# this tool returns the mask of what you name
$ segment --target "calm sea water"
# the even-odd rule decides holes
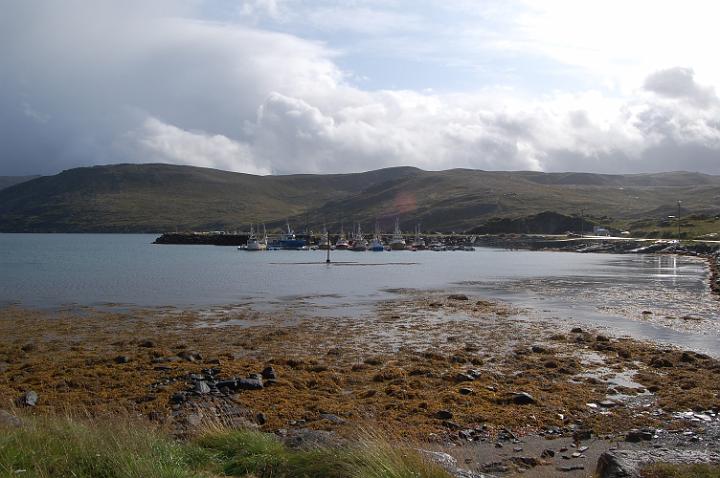
[[[355,308],[411,290],[456,290],[501,299],[534,309],[538,316],[583,322],[605,323],[625,332],[682,342],[670,328],[633,320],[646,309],[668,316],[692,315],[707,318],[702,328],[689,334],[717,338],[717,301],[708,293],[706,264],[697,259],[671,256],[586,254],[479,249],[474,252],[370,252],[332,251],[333,266],[324,265],[325,251],[284,251],[244,252],[233,247],[152,245],[155,235],[30,234],[0,234],[0,303],[37,307],[53,307],[71,304],[94,306],[112,304],[147,306],[209,307],[222,305],[251,304],[262,308],[289,304],[310,311],[335,307],[341,313],[354,313]]]

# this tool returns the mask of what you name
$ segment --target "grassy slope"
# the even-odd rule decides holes
[[[670,173],[620,176],[578,173],[492,172],[459,169],[433,172],[409,168],[394,168],[363,173],[339,175],[298,175],[262,177],[201,168],[152,164],[148,165],[121,165],[73,169],[51,177],[43,177],[0,191],[0,231],[104,231],[111,232],[234,229],[256,221],[279,227],[288,217],[298,228],[306,222],[316,228],[325,223],[334,227],[343,217],[348,228],[353,221],[362,222],[367,232],[378,218],[385,230],[390,229],[395,216],[399,214],[407,231],[420,221],[424,229],[449,230],[467,230],[492,217],[519,217],[547,210],[573,214],[584,208],[588,215],[627,220],[675,214],[675,200],[682,200],[685,211],[714,213],[720,212],[720,177],[690,173]]]
[[[364,439],[342,448],[330,449],[290,450],[272,435],[246,430],[213,430],[190,442],[178,442],[148,428],[146,423],[116,421],[108,422],[85,422],[64,418],[26,418],[21,428],[0,429],[0,476],[21,476],[31,478],[71,476],[78,478],[177,478],[230,476],[264,478],[307,478],[314,477],[337,478],[450,478],[446,472],[423,458],[416,449],[375,438]]]

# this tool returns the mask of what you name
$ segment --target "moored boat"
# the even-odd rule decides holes
[[[267,249],[267,238],[265,235],[263,240],[259,240],[256,235],[254,229],[253,225],[251,225],[250,232],[248,239],[245,246],[239,246],[238,249],[243,249],[247,251],[262,251]]]
[[[346,250],[350,248],[350,246],[349,242],[346,237],[343,230],[342,223],[341,225],[340,234],[335,244],[335,249],[340,250]]]
[[[376,223],[375,229],[375,233],[370,245],[370,250],[374,252],[381,252],[385,251],[385,246],[382,241],[379,227]]]
[[[420,226],[418,225],[417,224],[415,233],[415,237],[410,247],[414,250],[422,250],[426,249],[426,245],[425,242],[420,235]]]
[[[298,239],[293,231],[290,227],[288,222],[287,224],[287,232],[280,235],[281,236],[269,245],[273,248],[287,250],[302,250],[307,248],[306,240]]]
[[[360,225],[358,224],[357,232],[355,233],[352,245],[351,250],[356,251],[367,251],[368,247],[368,243],[364,238],[361,231]]]
[[[390,250],[405,250],[407,247],[406,243],[399,226],[399,218],[396,218],[395,229],[392,238],[390,242]]]

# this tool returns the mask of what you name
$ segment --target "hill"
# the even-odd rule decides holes
[[[353,221],[361,223],[366,231],[370,231],[377,220],[386,231],[399,215],[403,229],[411,230],[419,221],[425,230],[456,231],[469,230],[493,218],[519,218],[549,211],[574,215],[585,209],[585,214],[606,222],[664,216],[675,213],[677,200],[682,200],[683,213],[716,214],[720,211],[720,177],[686,172],[653,174],[611,175],[580,173],[496,172],[464,169],[429,171],[408,167],[392,168],[353,174],[259,176],[195,167],[158,164],[133,165],[123,164],[72,169],[53,176],[40,177],[0,190],[0,232],[158,232],[180,230],[208,230],[245,228],[251,222],[264,222],[271,227],[281,227],[287,219],[299,229],[307,224],[318,230],[324,223],[336,230],[342,219],[347,230]]]
[[[37,178],[38,176],[0,176],[0,190],[4,189],[11,186]]]

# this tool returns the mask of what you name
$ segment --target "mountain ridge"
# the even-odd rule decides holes
[[[440,171],[427,171],[412,167],[396,167],[357,173],[260,176],[199,167],[153,163],[95,166],[70,169],[52,176],[41,176],[0,189],[0,232],[161,232],[177,230],[232,230],[263,222],[272,227],[281,227],[287,218],[299,228],[307,224],[315,228],[327,226],[337,229],[343,219],[347,230],[356,221],[368,232],[378,220],[383,229],[391,228],[396,216],[400,218],[403,228],[411,229],[419,222],[426,229],[446,231],[470,230],[491,218],[518,217],[552,211],[567,214],[585,213],[610,220],[638,218],[673,210],[680,199],[684,211],[711,214],[720,212],[720,176],[688,172],[650,173],[623,175],[584,173],[545,173],[529,171],[486,171],[460,168]]]

